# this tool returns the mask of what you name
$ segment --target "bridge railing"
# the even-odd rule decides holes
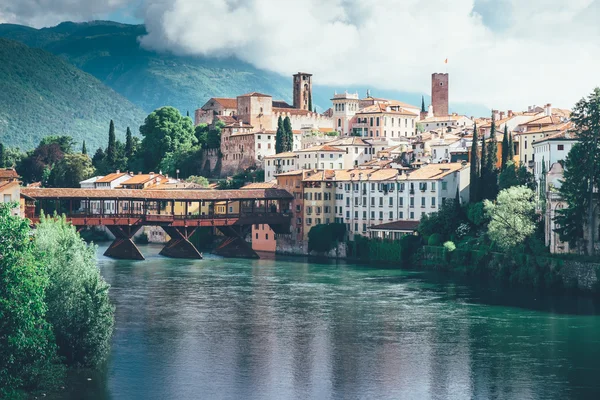
[[[237,213],[221,213],[199,214],[191,214],[187,215],[171,214],[139,213],[135,212],[131,213],[89,213],[74,211],[67,214],[67,217],[72,218],[105,219],[140,219],[152,222],[166,222],[176,220],[200,220],[223,219],[238,219],[244,217],[251,217],[255,218],[277,216],[292,216],[291,212],[287,212],[258,210],[253,211],[247,210],[243,212]],[[31,217],[35,217],[33,214]]]

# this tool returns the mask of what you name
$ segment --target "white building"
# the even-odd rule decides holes
[[[472,129],[474,123],[471,119],[467,117],[462,115],[453,114],[448,116],[434,117],[429,117],[418,122],[419,126],[425,131],[430,131],[436,129],[454,130],[467,129]]]
[[[352,130],[352,135],[367,138],[386,138],[391,139],[401,137],[414,137],[417,133],[416,124],[418,121],[418,113],[414,113],[399,105],[395,104],[391,104],[377,103],[377,104],[364,108],[357,112],[351,126]]]
[[[347,92],[343,94],[334,94],[334,97],[331,99],[333,103],[332,108],[334,127],[334,129],[344,135],[350,135],[350,121],[359,110],[359,97],[357,93],[353,94],[348,94]]]
[[[346,151],[340,148],[325,144],[323,145],[309,148],[298,151],[299,159],[298,163],[301,165],[301,169],[344,169],[345,160],[344,156]]]
[[[572,133],[567,130],[544,137],[532,144],[534,164],[533,173],[537,183],[540,180],[543,167],[541,162],[544,162],[546,171],[549,171],[552,165],[561,161],[565,160],[570,150],[578,141],[576,137]]]
[[[315,224],[330,221],[346,224],[351,239],[355,234],[369,236],[369,227],[399,220],[419,221],[422,215],[438,211],[441,204],[447,199],[454,199],[458,190],[462,202],[467,201],[469,196],[469,163],[450,163],[448,164],[431,164],[410,172],[400,169],[387,168],[381,169],[353,169],[316,172],[302,182],[305,188],[304,194],[306,233]],[[327,195],[328,191],[332,191],[334,195]]]
[[[265,182],[269,182],[276,178],[276,175],[300,169],[299,158],[301,153],[297,152],[286,152],[264,157]]]

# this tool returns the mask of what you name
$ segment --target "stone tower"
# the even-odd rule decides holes
[[[312,102],[312,74],[305,73],[299,72],[293,76],[293,104],[294,108],[312,111],[311,107],[313,107]]]
[[[448,108],[449,100],[449,77],[448,73],[432,73],[432,89],[431,94],[433,109],[434,116],[439,117],[448,116],[449,106]]]

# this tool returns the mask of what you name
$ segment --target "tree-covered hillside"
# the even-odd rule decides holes
[[[42,137],[53,134],[63,134],[72,136],[79,145],[85,138],[88,148],[95,148],[106,141],[109,121],[113,119],[117,126],[118,136],[124,139],[126,126],[131,126],[135,133],[146,115],[142,110],[103,84],[91,75],[83,72],[62,59],[44,50],[31,48],[19,42],[0,38],[0,140],[4,145],[17,146],[26,149],[35,147]]]

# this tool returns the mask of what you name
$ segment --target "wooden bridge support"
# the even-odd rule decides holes
[[[160,254],[164,256],[174,258],[197,259],[202,259],[202,255],[188,239],[193,235],[197,228],[195,227],[174,227],[162,226],[163,230],[169,235],[171,239],[164,247],[161,251]]]
[[[225,226],[217,228],[227,237],[213,252],[224,257],[241,258],[253,258],[257,259],[261,257],[253,250],[251,245],[244,238],[245,235],[244,228],[240,226]],[[246,227],[246,230],[252,227]]]
[[[104,255],[108,257],[119,259],[144,260],[144,257],[132,240],[132,238],[142,226],[122,226],[114,225],[116,226],[106,225],[107,229],[115,236],[115,239],[108,249],[105,251]]]

